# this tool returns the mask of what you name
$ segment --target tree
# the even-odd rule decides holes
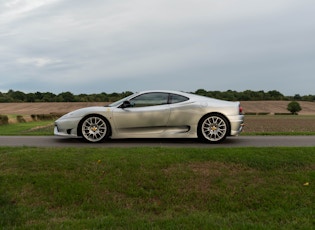
[[[293,100],[301,100],[303,98],[299,95],[301,94],[295,94],[293,98],[295,99]]]
[[[25,93],[24,93],[20,91],[15,91],[11,89],[10,89],[7,94],[12,100],[17,102],[21,102],[25,101],[26,97]]]
[[[266,92],[271,96],[272,100],[282,100],[284,97],[285,96],[278,91],[274,90]]]
[[[195,94],[205,96],[207,95],[207,91],[203,89],[197,89],[199,90],[195,91]]]
[[[75,102],[75,97],[71,92],[67,91],[68,92],[63,92],[58,95],[58,96],[60,99],[60,101],[65,102]]]
[[[297,113],[302,110],[302,109],[300,105],[297,101],[293,101],[289,103],[287,109],[287,110],[291,112],[291,114],[295,115],[299,114]]]

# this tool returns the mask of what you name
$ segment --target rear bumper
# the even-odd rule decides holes
[[[229,117],[231,126],[231,131],[230,135],[233,136],[239,135],[242,131],[245,124],[244,123],[244,115],[235,115],[237,116],[233,116]]]

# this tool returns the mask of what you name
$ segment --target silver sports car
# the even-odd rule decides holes
[[[100,142],[108,138],[197,138],[210,143],[218,143],[224,140],[228,136],[233,136],[237,135],[242,131],[244,116],[239,102],[233,102],[225,101],[178,91],[155,90],[136,93],[109,105],[104,107],[89,107],[73,111],[56,120],[54,132],[55,135],[71,137],[82,137],[89,142]]]

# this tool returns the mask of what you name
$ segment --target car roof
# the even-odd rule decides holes
[[[156,92],[165,93],[176,94],[181,95],[187,97],[191,100],[196,101],[210,101],[218,103],[218,102],[225,103],[234,103],[229,101],[217,99],[205,96],[199,95],[193,93],[189,93],[181,91],[171,90],[145,90],[147,91],[142,91],[135,94],[141,95],[139,94],[142,94]]]
[[[153,93],[155,92],[166,93],[176,94],[190,96],[198,96],[190,93],[187,93],[182,91],[170,90],[146,90],[144,91],[139,91],[137,94]]]

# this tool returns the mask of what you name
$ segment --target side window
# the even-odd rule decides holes
[[[175,94],[171,94],[171,98],[170,102],[171,104],[183,102],[189,100],[189,98],[179,95]]]
[[[133,107],[137,107],[154,106],[159,105],[168,104],[168,98],[169,94],[165,93],[146,93],[148,94],[143,94],[132,99],[130,101]]]

